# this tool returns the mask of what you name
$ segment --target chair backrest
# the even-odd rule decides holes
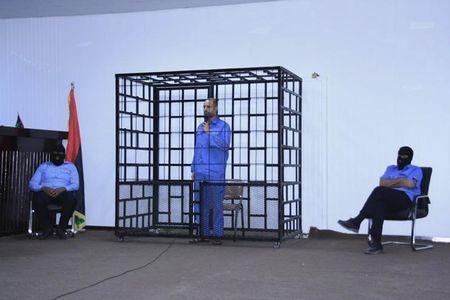
[[[231,181],[229,182],[233,184],[227,184],[225,188],[224,200],[239,199],[241,199],[243,196],[243,185],[235,184],[239,182],[235,181]]]
[[[432,172],[432,168],[430,167],[421,167],[423,175],[422,181],[421,184],[421,195],[428,195],[429,186]]]

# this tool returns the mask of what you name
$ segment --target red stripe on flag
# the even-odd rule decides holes
[[[66,155],[66,160],[70,161],[74,163],[78,155],[81,143],[80,133],[78,119],[77,115],[77,111],[74,93],[74,88],[72,87],[69,94],[69,128],[68,141]]]

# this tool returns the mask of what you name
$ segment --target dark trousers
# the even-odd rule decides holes
[[[410,208],[412,204],[410,199],[405,192],[386,187],[378,186],[373,190],[360,212],[359,216],[362,218],[372,218],[372,225],[370,229],[370,233],[373,237],[380,238],[382,233],[384,218],[387,214],[394,213]]]
[[[76,203],[76,200],[74,192],[63,192],[55,198],[50,197],[45,192],[40,191],[34,193],[33,202],[33,206],[36,212],[39,223],[46,230],[51,228],[49,212],[48,207],[49,204],[54,204],[62,206],[62,208],[59,225],[60,229],[66,229],[69,221],[74,211]]]

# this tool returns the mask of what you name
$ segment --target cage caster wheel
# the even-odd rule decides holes
[[[309,235],[306,233],[300,233],[296,235],[293,237],[296,239],[307,239]]]
[[[274,250],[275,249],[279,249],[281,245],[281,243],[279,242],[274,242],[273,245]]]
[[[38,237],[38,233],[36,232],[27,232],[26,235],[28,238],[36,238]]]
[[[152,233],[156,234],[160,234],[160,229],[158,228],[156,229],[149,229],[149,232]]]
[[[117,236],[117,241],[120,242],[124,242],[124,236]]]

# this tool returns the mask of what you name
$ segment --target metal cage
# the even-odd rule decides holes
[[[213,97],[218,100],[219,116],[231,126],[231,143],[226,172],[226,179],[244,181],[244,194],[242,198],[245,233],[245,238],[269,239],[279,243],[284,239],[301,233],[301,132],[302,78],[280,66],[247,68],[145,73],[116,74],[116,204],[115,233],[120,238],[126,235],[150,235],[192,237],[198,226],[194,223],[193,202],[193,184],[190,171],[195,142],[195,130],[203,120],[202,106],[205,99]],[[225,215],[225,236],[233,236],[233,223],[230,215]]]

